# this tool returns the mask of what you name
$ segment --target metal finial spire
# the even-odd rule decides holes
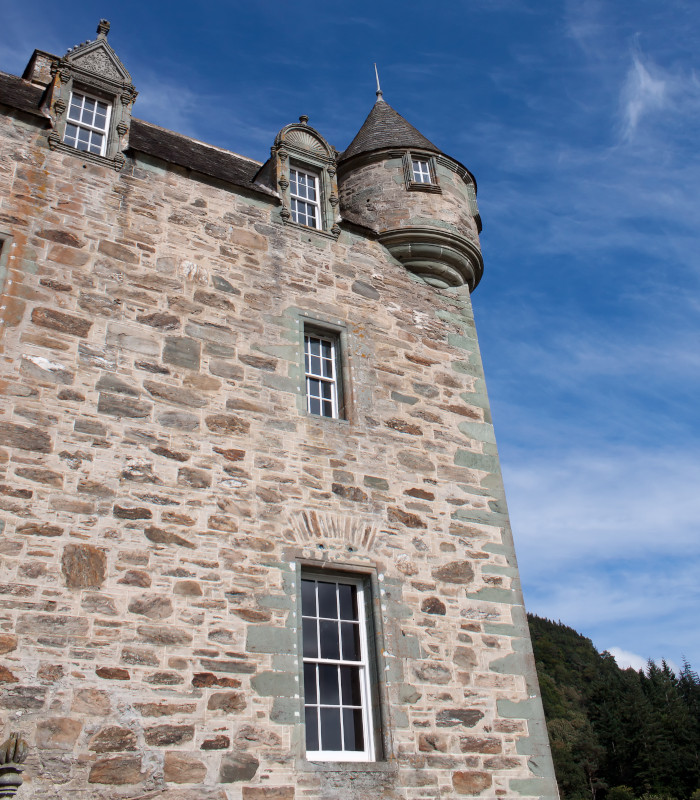
[[[377,88],[376,95],[378,100],[383,98],[383,94],[381,90],[376,61],[374,64],[376,78]]]

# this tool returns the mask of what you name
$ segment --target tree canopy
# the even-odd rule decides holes
[[[563,800],[700,800],[700,678],[686,661],[677,675],[664,660],[660,666],[649,661],[645,670],[620,669],[612,655],[598,652],[590,640],[566,625],[528,614],[537,670],[559,789]]]

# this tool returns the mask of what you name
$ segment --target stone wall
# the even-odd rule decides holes
[[[130,160],[121,172],[47,149],[45,135],[19,116],[3,113],[0,124],[0,235],[5,235],[2,308],[0,454],[0,593],[0,701],[5,732],[20,730],[31,746],[21,798],[209,800],[394,799],[555,795],[470,301],[467,289],[437,290],[415,281],[377,242],[344,229],[337,240],[280,221],[278,204],[144,159]],[[312,765],[304,760],[298,658],[298,585],[300,564],[330,563],[367,572],[374,583],[384,758],[375,764]],[[305,319],[323,320],[343,330],[346,421],[307,416],[302,401],[302,332]]]

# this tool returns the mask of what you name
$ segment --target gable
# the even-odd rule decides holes
[[[131,77],[111,47],[103,40],[98,40],[78,47],[68,53],[66,59],[71,65],[80,70],[116,82],[131,82]]]

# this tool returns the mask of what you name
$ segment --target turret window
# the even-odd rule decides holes
[[[64,136],[65,143],[79,150],[103,156],[105,154],[111,106],[106,102],[72,91]]]
[[[419,183],[432,183],[429,161],[412,159],[413,177],[414,182]]]
[[[421,154],[406,152],[403,158],[404,175],[407,189],[431,192],[439,192],[441,191],[437,177],[436,162],[434,157]]]
[[[292,167],[290,171],[290,195],[292,220],[299,224],[315,228],[320,228],[319,182],[315,174]]]

